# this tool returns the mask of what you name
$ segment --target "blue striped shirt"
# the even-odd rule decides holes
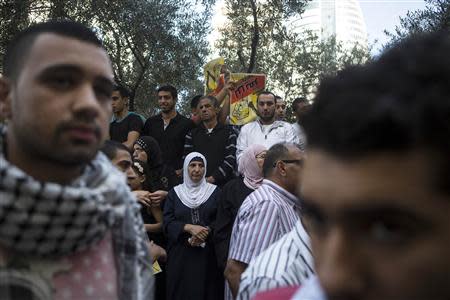
[[[254,259],[244,273],[242,274],[239,289],[238,300],[252,299],[257,293],[270,290],[275,288],[300,285],[314,273],[313,268],[313,259],[309,244],[309,237],[305,231],[300,221],[297,221],[294,229],[264,251]]]

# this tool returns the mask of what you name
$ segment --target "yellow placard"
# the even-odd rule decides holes
[[[205,88],[205,95],[213,94],[217,88],[222,68],[224,65],[224,58],[220,57],[215,59],[214,59],[209,62],[204,66]]]
[[[257,117],[256,109],[257,105],[257,93],[265,89],[265,74],[259,74],[237,73],[231,73],[230,80],[236,83],[234,89],[231,93],[230,110],[230,123],[234,125],[243,125],[255,120]]]

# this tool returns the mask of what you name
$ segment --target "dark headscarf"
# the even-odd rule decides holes
[[[158,143],[153,137],[147,136],[141,136],[136,142],[139,146],[143,148],[147,155],[147,162],[146,162],[149,168],[150,169],[159,168],[163,165],[162,152],[160,147]]]

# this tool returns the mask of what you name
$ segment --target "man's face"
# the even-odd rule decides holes
[[[297,122],[301,121],[303,117],[307,111],[309,107],[308,103],[304,102],[301,102],[296,105],[295,114],[297,121]]]
[[[303,155],[301,151],[297,147],[293,146],[288,146],[289,154],[281,163],[284,165],[284,170],[286,173],[286,178],[285,187],[289,192],[293,194],[297,194],[297,188],[301,183],[301,174],[303,163]]]
[[[176,100],[172,97],[172,94],[168,91],[161,91],[159,92],[158,93],[158,103],[160,108],[162,112],[166,113],[170,112],[175,109],[175,104]]]
[[[201,121],[209,121],[214,119],[217,117],[217,113],[216,109],[211,102],[212,101],[206,98],[205,98],[200,100],[197,107],[198,107],[198,111],[200,114]]]
[[[276,119],[279,120],[283,120],[285,119],[286,111],[286,105],[284,100],[282,99],[277,99],[276,102]]]
[[[258,97],[257,106],[258,115],[263,122],[263,123],[267,123],[269,124],[273,122],[275,114],[275,100],[273,95],[269,94],[263,94]]]
[[[113,91],[112,94],[112,109],[113,113],[121,113],[127,106],[128,99],[126,97],[122,97],[119,91]]]
[[[121,172],[125,174],[127,178],[127,182],[130,184],[131,181],[136,177],[134,172],[132,169],[132,162],[131,155],[129,152],[122,149],[118,149],[115,156],[111,161],[113,165],[117,167]]]
[[[10,119],[8,131],[8,143],[11,151],[20,151],[30,158],[46,161],[63,165],[80,165],[88,162],[94,157],[107,135],[109,121],[111,114],[111,96],[113,84],[113,73],[109,59],[105,51],[97,46],[71,38],[48,33],[44,33],[37,37],[26,58],[19,76],[15,82],[9,83],[9,92],[1,98],[7,108],[7,114]]]
[[[330,300],[337,299],[379,300],[450,299],[450,288],[449,284],[450,272],[450,196],[441,193],[435,189],[436,169],[423,152],[401,153],[397,154],[387,153],[365,157],[351,161],[344,161],[313,148],[308,154],[304,169],[302,191],[304,202],[302,209],[302,220],[311,237],[311,241],[318,277]]]

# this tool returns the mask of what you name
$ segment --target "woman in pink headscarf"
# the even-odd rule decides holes
[[[233,225],[235,219],[238,211],[242,203],[248,195],[258,188],[261,184],[263,179],[262,168],[267,150],[264,146],[256,144],[248,147],[243,153],[239,161],[238,169],[240,176],[226,184],[223,188],[219,198],[215,228],[215,233],[213,238],[215,246],[216,254],[219,268],[223,271],[225,267],[227,259],[230,239]]]

